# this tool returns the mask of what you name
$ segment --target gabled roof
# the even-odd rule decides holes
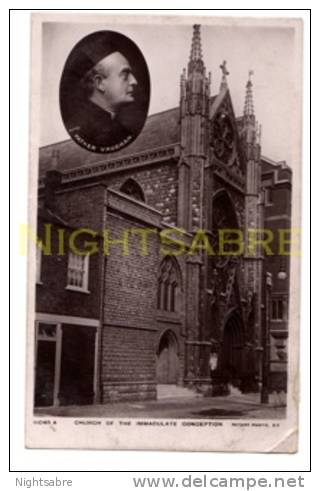
[[[180,138],[179,131],[179,119],[180,111],[178,107],[151,115],[147,119],[144,127],[141,133],[133,143],[119,151],[107,154],[100,154],[91,152],[84,149],[78,145],[71,139],[41,147],[39,153],[39,176],[44,175],[47,170],[50,169],[52,155],[52,151],[55,150],[59,152],[59,170],[65,171],[76,168],[81,167],[100,162],[105,162],[142,152],[148,150],[176,143],[178,143]]]
[[[227,88],[223,88],[219,93],[214,96],[213,95],[210,99],[210,105],[209,118],[212,119],[226,96],[229,92]],[[231,103],[231,98],[230,101]]]

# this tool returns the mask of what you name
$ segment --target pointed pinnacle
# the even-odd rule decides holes
[[[201,40],[200,31],[200,25],[197,24],[193,26],[193,35],[191,49],[190,57],[190,61],[202,60]]]
[[[204,73],[205,69],[204,64],[202,58],[201,44],[200,29],[200,25],[193,25],[193,34],[191,48],[190,57],[188,65],[188,75],[197,72]]]
[[[252,88],[253,84],[252,83],[251,76],[254,74],[253,70],[250,70],[248,76],[248,80],[246,86],[246,93],[244,107],[244,116],[254,116],[253,94]]]

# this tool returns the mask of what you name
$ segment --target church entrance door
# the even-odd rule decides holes
[[[224,329],[221,358],[221,368],[225,378],[234,386],[240,388],[243,371],[243,356],[244,340],[242,320],[238,310],[234,310],[227,319]]]
[[[179,362],[177,345],[177,341],[175,336],[172,331],[168,330],[162,336],[160,340],[157,355],[157,384],[177,384],[179,375]]]

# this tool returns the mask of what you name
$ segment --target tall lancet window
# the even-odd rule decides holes
[[[181,277],[178,264],[174,258],[169,257],[165,257],[161,263],[159,272],[158,281],[158,295],[157,306],[158,310],[169,312],[178,312],[179,296],[179,292],[181,288]]]

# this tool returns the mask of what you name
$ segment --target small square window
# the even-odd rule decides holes
[[[67,282],[67,288],[74,290],[88,291],[88,277],[89,259],[89,255],[78,255],[73,253],[69,253],[68,263]]]

